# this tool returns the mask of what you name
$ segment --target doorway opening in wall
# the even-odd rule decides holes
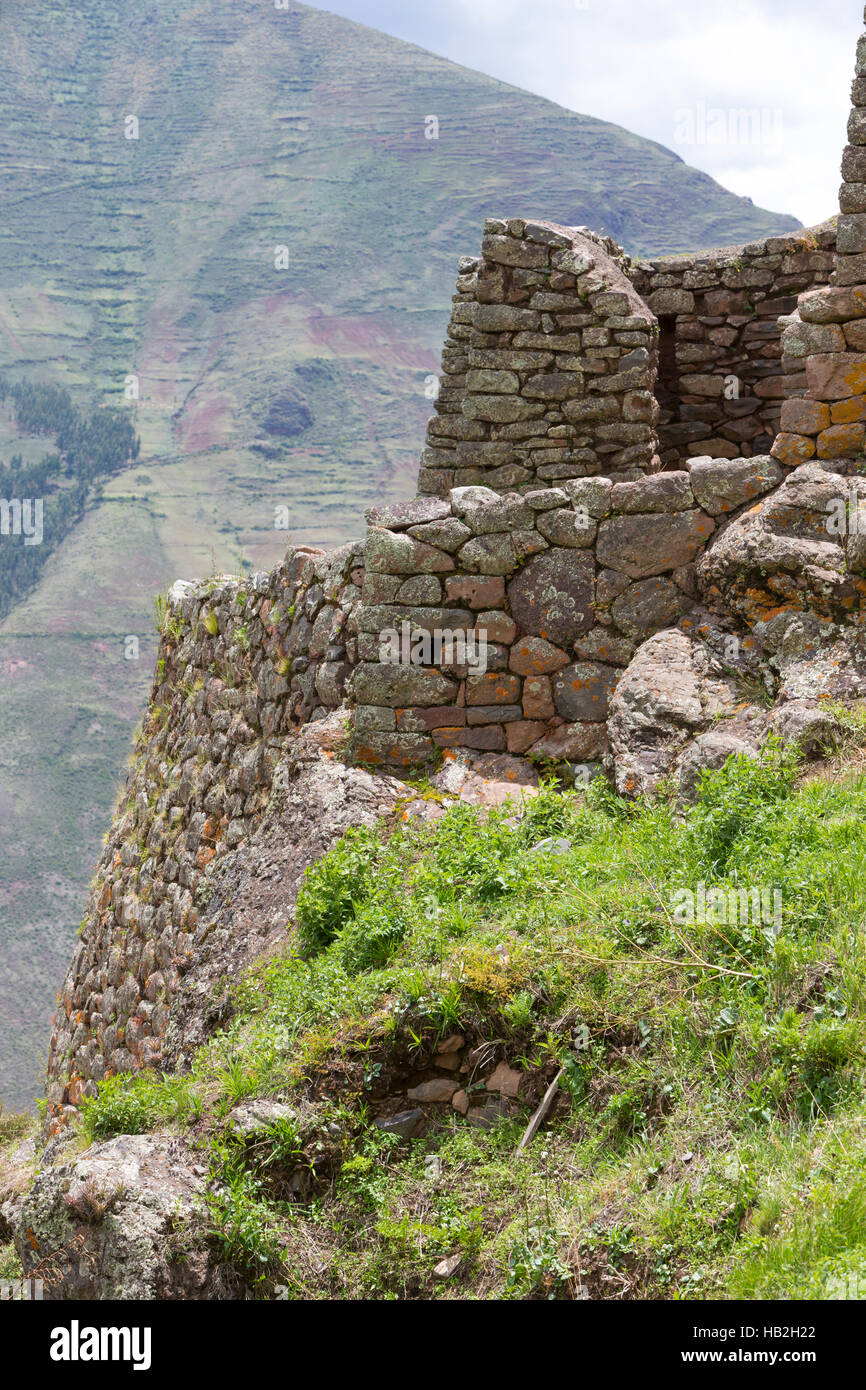
[[[674,427],[680,422],[680,385],[676,352],[677,320],[675,314],[658,315],[659,329],[657,375],[655,392],[659,407],[658,425],[659,448],[663,469],[681,468],[680,451],[677,441],[678,430]]]
[[[676,353],[676,315],[659,315],[658,366],[656,393],[660,408],[660,424],[666,424],[678,419],[679,389]]]

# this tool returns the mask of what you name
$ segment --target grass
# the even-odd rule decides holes
[[[864,1142],[866,778],[801,782],[796,758],[771,744],[760,762],[738,757],[704,779],[700,803],[682,816],[667,802],[628,806],[598,779],[582,794],[545,788],[520,816],[456,805],[434,824],[352,830],[305,876],[289,950],[239,982],[231,1024],[199,1053],[189,1077],[113,1080],[85,1108],[88,1133],[95,1138],[128,1126],[181,1125],[211,1154],[206,1228],[227,1262],[267,1295],[295,1298],[554,1297],[705,1299],[842,1297],[866,1275],[866,1172]],[[424,1139],[405,1141],[372,1125],[379,1102],[429,1065],[436,1043],[457,1029],[474,1046],[524,1072],[528,1102],[482,1130],[443,1105]],[[684,920],[673,905],[701,884],[706,895],[764,888],[781,893],[781,915],[737,921],[719,907]],[[286,1099],[304,1123],[245,1145],[232,1138],[231,1107],[255,1095]],[[549,1121],[520,1158],[515,1149],[531,1109],[560,1067],[564,1077]],[[299,1165],[312,1176],[301,1198],[289,1195],[286,1176]],[[450,1281],[436,1279],[435,1264],[456,1253],[461,1263]],[[568,840],[567,853],[532,852],[550,837]]]
[[[36,1131],[36,1124],[32,1116],[13,1112],[0,1105],[0,1205],[26,1180],[26,1163],[8,1161],[13,1158],[15,1147]],[[0,1284],[19,1282],[23,1276],[21,1261],[12,1241],[0,1238]],[[7,1223],[0,1217],[0,1231],[4,1237],[9,1234]]]
[[[0,1149],[16,1143],[25,1137],[33,1129],[33,1120],[31,1116],[10,1111],[0,1104]]]

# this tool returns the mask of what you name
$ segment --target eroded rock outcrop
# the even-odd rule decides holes
[[[14,1230],[25,1277],[41,1279],[47,1299],[81,1300],[96,1299],[139,1300],[215,1298],[234,1296],[196,1227],[200,1220],[207,1172],[186,1143],[175,1135],[120,1135],[77,1156],[45,1164],[36,1173],[27,1192],[3,1208]]]
[[[708,547],[697,567],[698,582],[706,603],[754,628],[787,611],[811,612],[828,620],[846,621],[858,612],[866,595],[861,537],[847,526],[851,498],[866,497],[866,483],[821,465],[808,463],[794,470],[777,489],[729,522]]]
[[[345,711],[334,718],[308,726],[289,746],[275,771],[272,794],[261,822],[240,851],[223,859],[199,889],[200,913],[191,944],[194,963],[183,977],[169,1007],[162,1053],[163,1065],[172,1070],[190,1064],[197,1048],[230,1016],[230,985],[254,962],[287,948],[287,931],[303,876],[351,826],[374,824],[378,818],[391,813],[408,788],[390,776],[375,777],[363,769],[350,767],[333,754],[333,743],[345,742]]]
[[[755,752],[768,728],[767,712],[749,698],[742,682],[755,662],[739,658],[740,672],[733,660],[727,663],[713,652],[707,641],[676,628],[657,633],[641,646],[623,676],[613,696],[608,728],[616,787],[621,796],[655,795],[664,781],[681,787],[682,795],[693,796],[701,769],[719,767],[732,753]],[[704,623],[705,635],[721,647],[725,635]]]

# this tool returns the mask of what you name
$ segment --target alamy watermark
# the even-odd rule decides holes
[[[40,545],[43,540],[43,499],[0,499],[0,537],[13,536],[23,536],[25,546]]]
[[[771,926],[777,935],[782,929],[782,894],[780,889],[767,887],[731,888],[714,887],[707,889],[705,882],[699,882],[694,890],[688,889],[675,890],[672,896],[672,914],[675,921],[682,925]]]
[[[757,107],[713,107],[700,100],[692,107],[677,109],[674,114],[674,143],[680,145],[754,145],[778,147],[783,140],[783,112],[780,108]]]
[[[59,1326],[52,1329],[49,1355],[52,1362],[130,1362],[134,1371],[149,1370],[152,1363],[152,1331],[151,1327],[107,1326],[83,1326],[74,1318],[69,1326]]]
[[[839,537],[850,535],[866,535],[866,499],[858,493],[856,483],[851,482],[847,494],[832,498],[826,504],[827,517],[826,529],[829,534]]]
[[[41,1279],[33,1278],[24,1278],[13,1281],[0,1281],[0,1301],[44,1301],[44,1283]]]
[[[437,629],[429,630],[413,628],[410,622],[404,621],[399,632],[395,629],[384,629],[380,635],[379,660],[381,664],[448,667],[465,666],[480,674],[487,672],[488,648],[486,629],[459,630]]]

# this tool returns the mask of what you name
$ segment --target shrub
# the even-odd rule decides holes
[[[375,832],[366,827],[354,827],[320,860],[307,870],[297,899],[296,920],[302,948],[307,954],[315,954],[326,948],[342,929],[355,919],[356,907],[367,897],[374,867],[383,854],[383,846]]]
[[[102,1081],[97,1096],[85,1098],[81,1106],[85,1133],[90,1141],[106,1139],[118,1134],[134,1134],[145,1133],[170,1120],[191,1118],[200,1106],[200,1100],[194,1093],[189,1077],[162,1077],[153,1073],[142,1073],[135,1075],[121,1074]]]

